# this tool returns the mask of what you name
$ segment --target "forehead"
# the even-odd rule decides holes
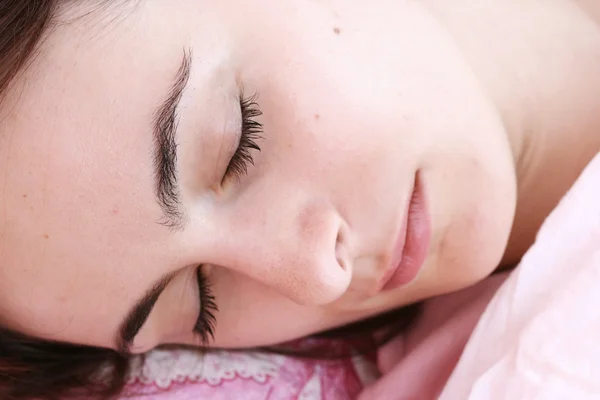
[[[144,261],[152,258],[158,266],[165,261],[162,253],[148,254],[149,249],[165,249],[165,228],[155,223],[161,217],[153,195],[152,148],[152,124],[153,114],[165,95],[180,61],[183,42],[176,29],[171,29],[169,35],[162,34],[160,24],[154,25],[150,38],[143,10],[136,10],[124,23],[117,19],[107,25],[98,20],[84,18],[57,28],[47,37],[30,67],[19,77],[2,107],[0,123],[0,238],[0,315],[20,329],[43,336],[51,336],[57,333],[68,335],[67,326],[76,329],[92,324],[99,331],[86,333],[94,343],[107,337],[106,329],[114,333],[121,313],[160,275],[158,269]]]

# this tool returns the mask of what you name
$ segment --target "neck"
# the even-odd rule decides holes
[[[434,15],[453,37],[492,102],[496,107],[504,124],[512,149],[518,188],[517,209],[503,264],[515,264],[532,244],[539,227],[589,162],[600,150],[600,82],[597,78],[600,74],[600,3],[596,0],[504,0],[481,0],[475,8],[470,0],[447,2],[440,0],[425,0]]]

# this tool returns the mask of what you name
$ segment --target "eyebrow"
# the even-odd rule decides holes
[[[141,299],[137,301],[120,326],[117,339],[117,347],[119,352],[123,354],[130,354],[132,345],[135,338],[147,320],[160,296],[176,274],[176,271],[159,280],[152,288],[145,293]]]
[[[163,217],[158,222],[174,230],[182,230],[185,224],[184,211],[180,196],[180,190],[177,178],[177,147],[176,136],[178,124],[178,116],[177,112],[181,98],[189,80],[191,65],[191,52],[185,48],[181,64],[176,74],[175,79],[167,97],[156,111],[153,125],[154,147],[154,156],[153,161],[155,181],[154,187],[156,199],[163,212]]]

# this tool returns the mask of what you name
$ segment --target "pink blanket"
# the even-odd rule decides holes
[[[443,400],[464,399],[545,399],[600,399],[600,154],[589,165],[576,184],[543,225],[536,242],[516,270],[503,285],[482,316],[458,364],[441,396]]]
[[[129,389],[142,394],[139,399],[268,399],[277,400],[300,399],[329,400],[360,399],[477,400],[512,399],[596,399],[600,397],[600,301],[600,155],[598,155],[543,226],[536,241],[517,269],[510,273],[496,274],[468,289],[426,301],[423,315],[409,330],[380,350],[377,362],[381,377],[373,362],[363,357],[333,362],[295,359],[276,355],[221,352],[200,356],[196,353],[183,351],[156,351],[150,354],[145,364],[134,368]]]

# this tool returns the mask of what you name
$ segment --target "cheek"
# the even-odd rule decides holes
[[[265,81],[261,89],[260,104],[264,114],[265,138],[263,152],[269,170],[276,168],[287,177],[301,178],[303,175],[311,186],[323,184],[323,189],[331,193],[336,193],[356,190],[357,182],[377,182],[389,184],[391,178],[397,183],[398,174],[414,163],[420,141],[403,133],[410,132],[410,123],[400,111],[402,101],[389,84],[387,88],[370,88],[356,76],[330,78],[335,72],[333,66],[308,62],[293,70],[287,69],[285,74]],[[365,92],[378,92],[378,99],[370,99]]]
[[[293,302],[288,298],[273,289],[243,275],[224,268],[214,267],[211,277],[213,290],[220,310],[217,314],[217,325],[213,344],[215,347],[240,348],[270,345],[287,341],[307,335],[323,328],[323,323],[330,323],[331,318],[326,318],[318,308],[303,307]]]
[[[445,193],[449,203],[444,211],[439,212],[440,227],[435,238],[436,245],[431,270],[435,274],[436,284],[444,287],[441,291],[456,290],[480,280],[492,272],[500,263],[509,236],[516,205],[516,186],[511,174],[497,175],[492,173],[489,165],[479,163],[478,168],[456,169],[458,178],[454,179],[445,178],[445,182],[439,182],[440,189]]]

